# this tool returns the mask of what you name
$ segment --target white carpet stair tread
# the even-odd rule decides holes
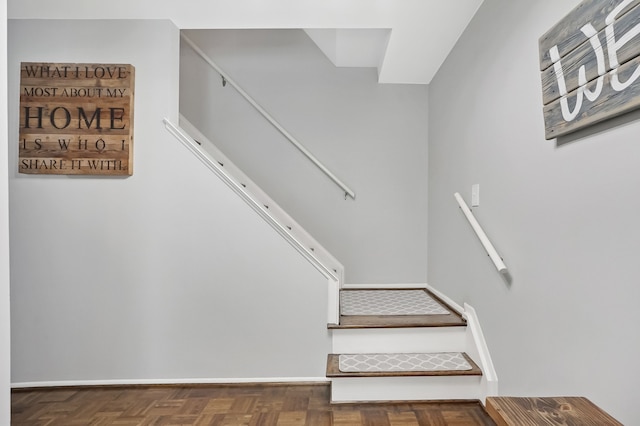
[[[340,292],[340,311],[341,315],[351,316],[364,315],[442,315],[451,314],[448,310],[426,292],[420,289],[414,290],[349,290]]]
[[[464,371],[472,369],[472,365],[465,359],[462,353],[456,352],[447,352],[443,353],[415,353],[407,354],[403,353],[395,354],[343,354],[339,355],[339,369],[343,372],[382,372],[415,371],[423,372],[432,371],[460,370]]]
[[[437,353],[388,353],[368,354],[364,353],[354,354],[329,354],[327,377],[341,377],[393,376],[464,375],[482,375],[481,370],[465,352],[439,352]]]

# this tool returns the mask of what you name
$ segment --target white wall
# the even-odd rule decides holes
[[[180,111],[296,220],[345,265],[346,279],[348,283],[418,283],[426,281],[427,145],[427,90],[426,86],[378,84],[373,68],[344,69],[334,67],[302,30],[203,30],[186,32],[191,39],[284,127],[334,173],[356,192],[356,200],[344,199],[344,194],[257,112],[230,86],[222,87],[220,77],[184,43],[182,55]]]
[[[384,38],[385,58],[380,67],[380,81],[387,83],[428,83],[483,0],[469,0],[454,2],[447,0],[404,0],[401,5],[395,0],[376,0],[374,4],[370,0],[342,1],[312,0],[273,0],[259,4],[252,0],[217,1],[201,0],[111,0],[106,8],[101,3],[82,0],[64,0],[63,4],[46,0],[9,0],[9,17],[23,19],[171,19],[180,29],[236,28],[392,29],[388,44]],[[415,39],[420,40],[421,54],[417,54]],[[340,36],[336,41],[342,45]]]
[[[7,62],[6,58],[7,34],[6,0],[0,0],[0,129],[4,129],[0,135],[0,424],[10,424],[10,304],[9,245],[8,177],[7,166],[7,107]]]
[[[640,318],[637,302],[640,298],[640,227],[636,224],[640,207],[640,174],[638,169],[640,112],[560,140],[545,141],[538,59],[538,38],[579,3],[575,0],[519,1],[486,0],[431,84],[429,95],[429,282],[459,302],[468,302],[477,309],[499,377],[502,395],[585,395],[626,424],[640,424],[640,407],[636,402],[640,391],[640,334],[637,328]],[[480,183],[480,206],[473,210],[512,272],[512,284],[507,284],[494,269],[452,197],[459,190],[469,203],[472,184]]]
[[[164,129],[163,117],[178,118],[179,31],[170,21],[93,21],[13,20],[9,21],[9,117],[11,141],[18,135],[19,70],[21,61],[129,63],[136,67],[134,174],[128,178],[37,176],[17,174],[17,144],[10,144],[9,159],[12,290],[12,382],[17,383],[42,383],[61,382],[296,377],[323,377],[329,342],[326,329],[327,282],[322,276]]]

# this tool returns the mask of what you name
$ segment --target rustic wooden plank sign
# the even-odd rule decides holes
[[[125,64],[27,63],[21,63],[19,154],[18,172],[32,174],[97,175],[133,175],[134,66]]]
[[[640,0],[585,0],[539,39],[539,47],[546,140],[562,136],[640,107]]]

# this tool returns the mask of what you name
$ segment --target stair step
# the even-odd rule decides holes
[[[328,324],[328,329],[353,328],[395,328],[418,327],[445,327],[466,326],[466,322],[458,312],[427,290],[422,288],[407,289],[341,289],[341,305],[340,324]]]
[[[482,371],[465,352],[447,352],[445,353],[397,354],[329,354],[328,358],[326,375],[331,378],[352,377],[398,377],[421,376],[482,376]]]
[[[451,369],[432,371],[414,371],[410,369],[402,371],[340,371],[340,355],[330,354],[328,358],[327,369],[327,377],[331,378],[331,403],[347,403],[385,401],[427,401],[450,400],[478,400],[483,399],[481,383],[483,378],[481,370],[469,357],[466,353],[458,353],[472,368],[467,370],[455,370]],[[381,354],[386,355],[439,355],[431,352],[431,354]],[[374,357],[377,354],[365,354]]]

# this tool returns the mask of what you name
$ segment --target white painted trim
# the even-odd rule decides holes
[[[327,290],[328,288],[328,315],[327,322],[330,324],[339,324],[340,316],[339,302],[340,296],[340,283],[329,279]]]
[[[395,288],[401,289],[416,288],[414,289],[424,288],[428,285],[425,283],[388,283],[366,284],[361,283],[359,284],[349,284],[345,283],[343,286],[344,289],[397,289]]]
[[[172,379],[124,379],[102,380],[79,380],[57,381],[25,382],[12,383],[11,388],[57,387],[102,386],[155,385],[188,385],[211,384],[248,384],[257,383],[261,384],[268,383],[317,383],[322,384],[331,382],[325,377],[269,377],[267,378],[194,378]]]
[[[268,223],[295,248],[329,280],[340,281],[343,268],[340,264],[291,218],[270,199],[265,200],[266,194],[257,190],[257,186],[247,178],[240,181],[228,171],[231,167],[227,159],[221,162],[227,166],[223,166],[207,152],[199,147],[198,143],[181,128],[173,124],[167,117],[163,121],[168,131],[173,135],[238,195],[246,202]],[[257,193],[260,199],[246,190],[247,184],[251,184],[252,190]],[[289,223],[292,229],[286,228]],[[319,253],[326,259],[320,258]],[[286,222],[282,223],[284,218]],[[273,213],[277,211],[277,215]]]
[[[467,348],[467,327],[408,327],[406,328],[359,328],[353,329],[347,328],[331,330],[332,338],[332,354],[381,353],[426,353],[449,352],[465,352]]]
[[[381,401],[424,401],[447,400],[480,400],[482,396],[480,384],[482,376],[392,376],[388,377],[345,377],[333,378],[331,388],[331,403],[349,403]]]
[[[328,300],[327,323],[339,323],[339,290],[344,281],[344,266],[312,236],[279,206],[257,185],[237,167],[204,135],[184,117],[180,114],[180,126],[176,126],[166,118],[163,121],[168,131],[172,134],[215,174],[251,207],[321,273],[328,279]],[[206,144],[206,149],[201,148],[201,143]]]
[[[485,398],[488,396],[494,396],[498,395],[498,378],[480,324],[477,314],[474,308],[466,303],[464,304],[467,322],[467,329],[471,334],[474,346],[478,356],[478,360],[483,373],[483,380],[486,380]]]

